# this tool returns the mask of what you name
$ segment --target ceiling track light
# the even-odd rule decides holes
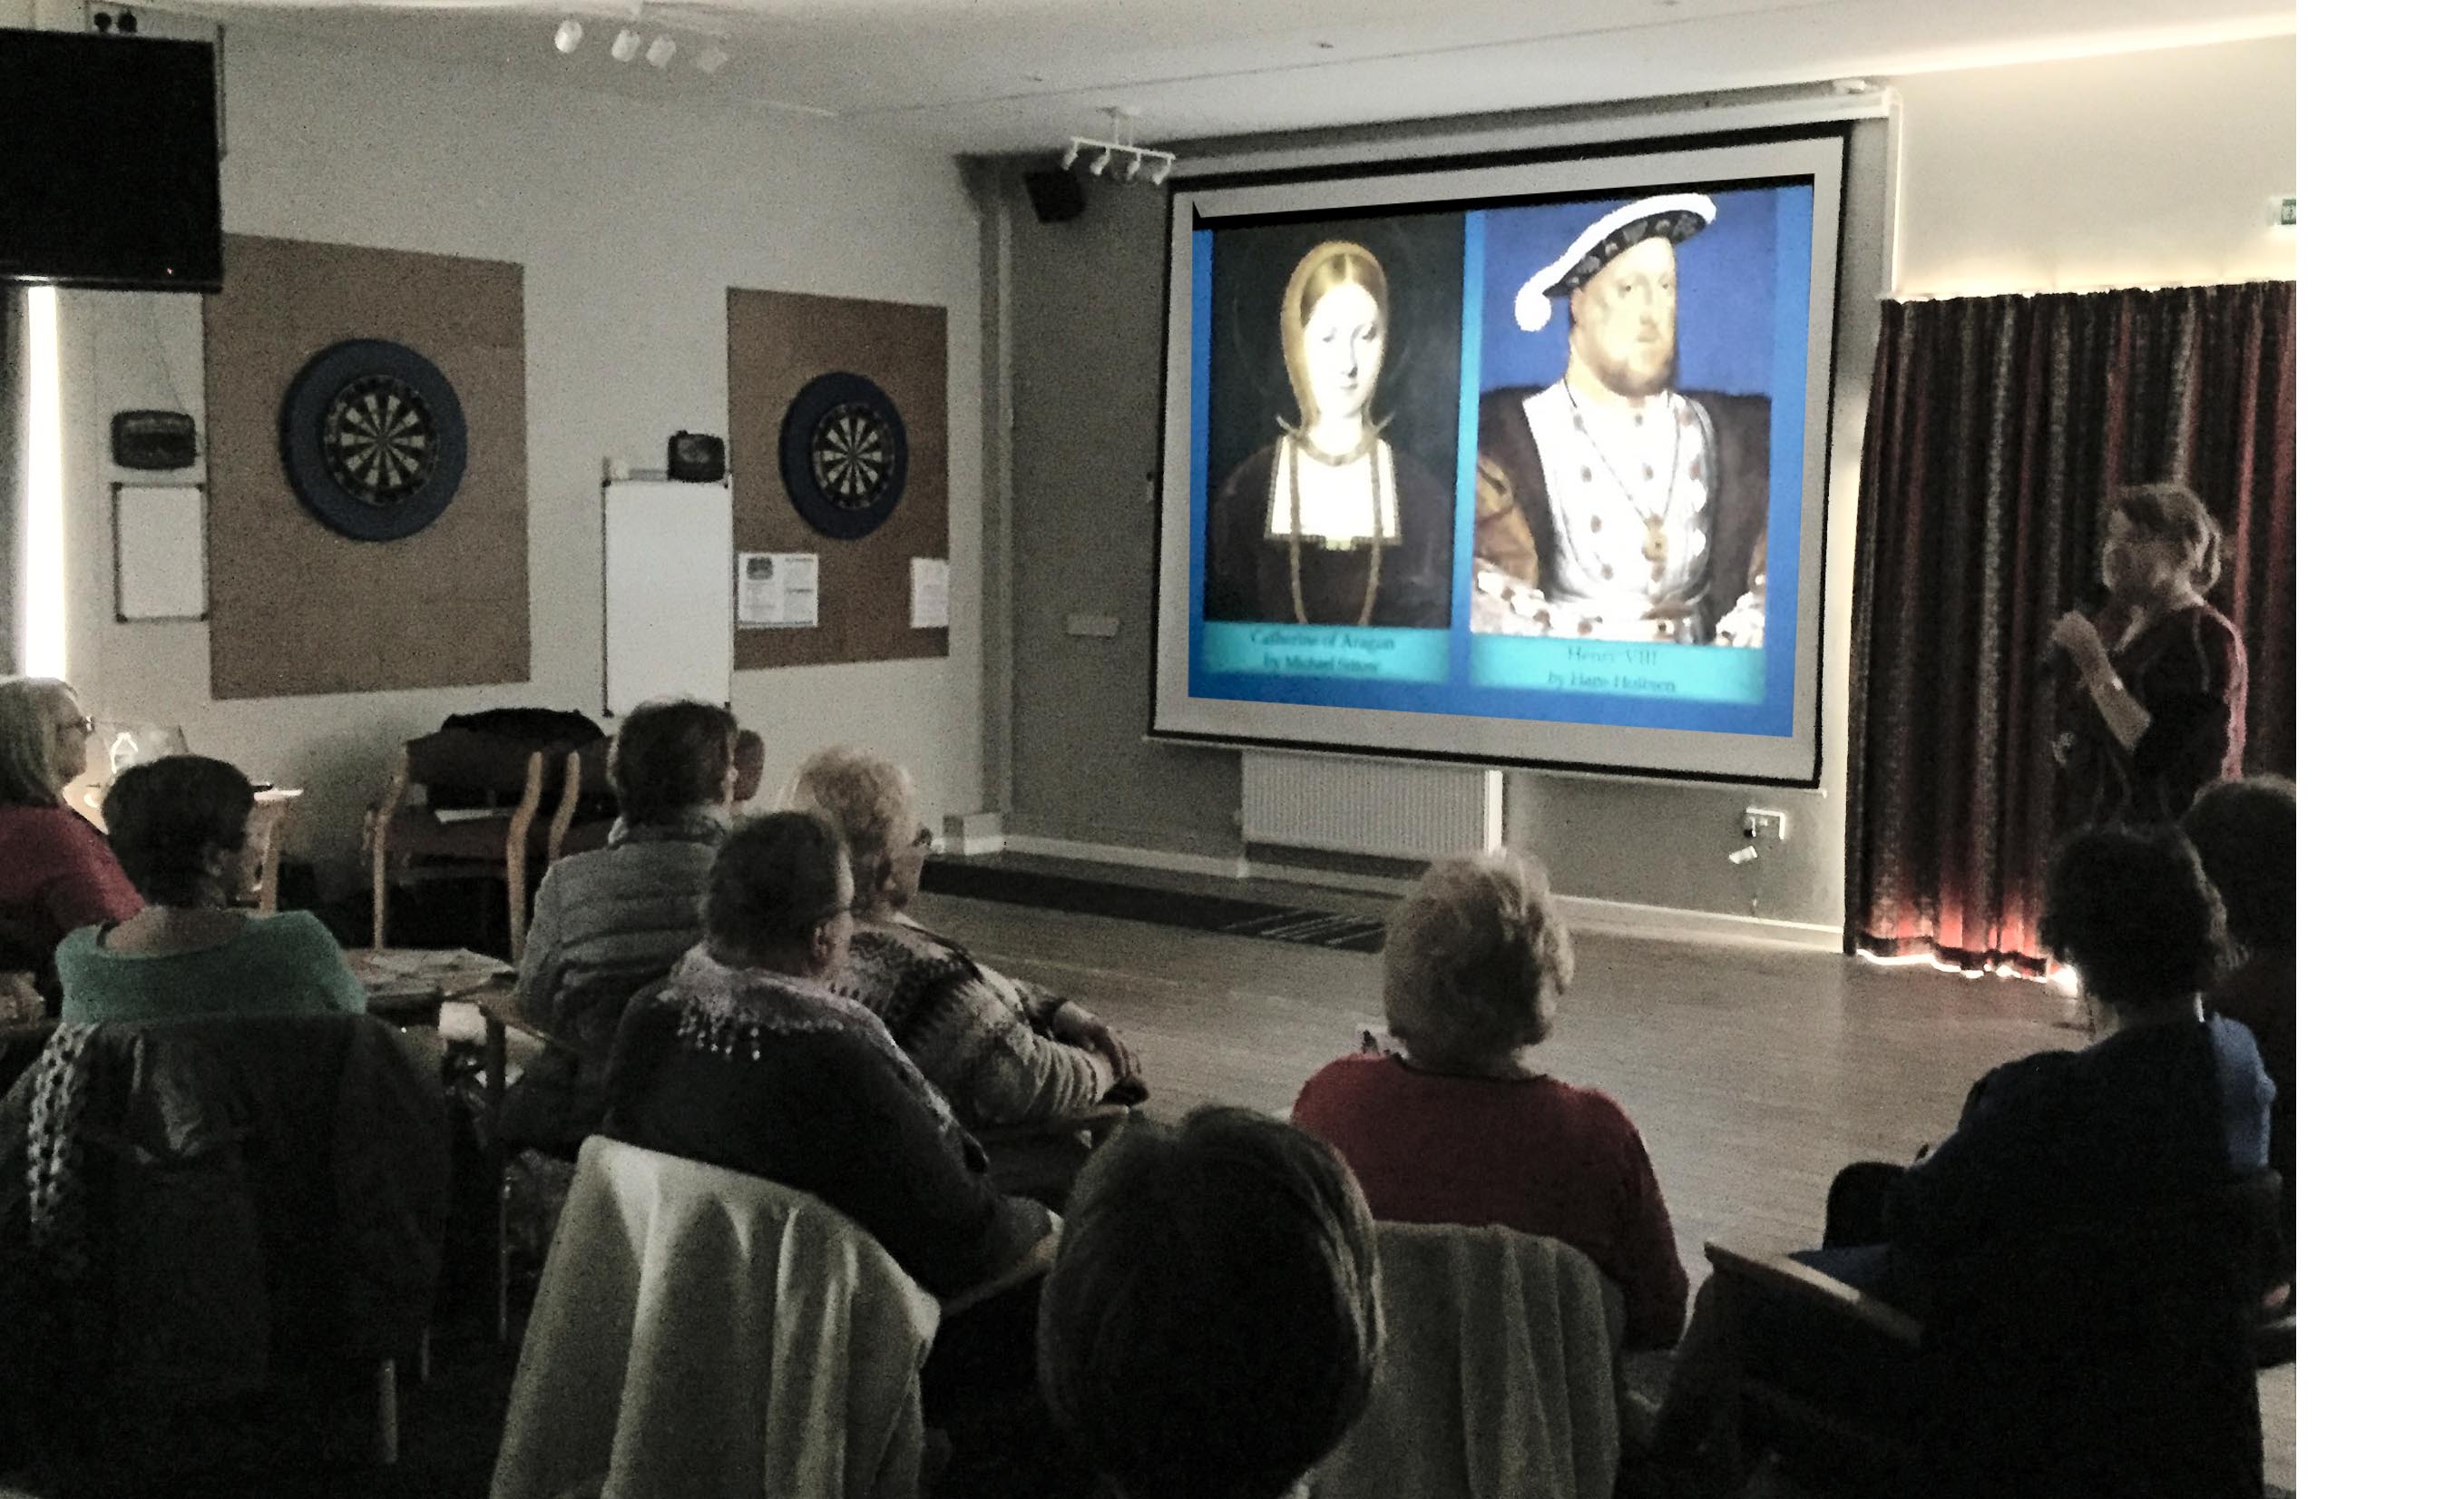
[[[643,39],[640,33],[627,26],[617,33],[611,45],[610,55],[614,60],[624,63],[630,63],[641,50]]]
[[[560,54],[570,55],[577,52],[585,38],[585,30],[581,20],[568,18],[560,24],[554,33],[554,46]]]
[[[1116,160],[1124,165],[1119,179],[1126,183],[1144,179],[1160,187],[1175,166],[1177,159],[1174,153],[1131,144],[1118,139],[1103,140],[1073,136],[1060,155],[1060,166],[1065,170],[1074,169],[1086,153],[1095,153],[1087,169],[1097,178],[1108,177]]]
[[[677,45],[671,35],[661,34],[649,43],[646,55],[646,60],[654,68],[665,70],[676,53]]]

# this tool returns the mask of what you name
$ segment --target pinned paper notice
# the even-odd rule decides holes
[[[818,625],[818,553],[738,553],[737,620],[740,628],[810,628]]]
[[[916,558],[911,561],[911,629],[946,628],[949,624],[949,564],[946,559]]]

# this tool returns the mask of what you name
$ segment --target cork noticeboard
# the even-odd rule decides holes
[[[207,470],[212,496],[207,531],[211,694],[219,700],[527,681],[530,649],[523,278],[520,266],[460,257],[234,235],[227,236],[225,291],[205,300]],[[450,505],[428,528],[395,541],[349,540],[317,519],[294,493],[282,466],[278,425],[285,395],[303,364],[324,349],[349,339],[381,339],[407,345],[434,364],[453,386],[467,424],[468,463]]]
[[[947,313],[939,307],[732,288],[727,297],[730,439],[735,459],[736,547],[742,552],[817,553],[819,557],[819,610],[815,628],[738,629],[734,640],[737,670],[947,656],[948,628],[910,628],[912,562],[948,557]],[[780,427],[798,392],[818,376],[842,371],[860,375],[879,386],[897,408],[905,429],[909,457],[903,496],[880,528],[855,540],[831,540],[808,525],[790,503],[779,462]]]

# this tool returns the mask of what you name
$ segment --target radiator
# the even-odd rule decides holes
[[[1503,775],[1498,770],[1432,765],[1414,761],[1244,752],[1243,756],[1243,835],[1246,842],[1419,860],[1495,849],[1503,841]]]

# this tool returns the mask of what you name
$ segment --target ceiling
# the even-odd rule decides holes
[[[1123,133],[1145,143],[1789,84],[2291,33],[2295,10],[2281,0],[178,0],[155,6],[360,49],[410,53],[504,70],[525,80],[650,97],[687,95],[833,119],[959,153],[1051,147],[1071,134],[1107,134],[1107,109],[1129,111]],[[608,45],[622,25],[675,36],[679,51],[666,70],[612,60]],[[563,18],[583,20],[586,38],[571,56],[556,53],[550,35]],[[713,44],[729,55],[714,75],[691,65]]]

